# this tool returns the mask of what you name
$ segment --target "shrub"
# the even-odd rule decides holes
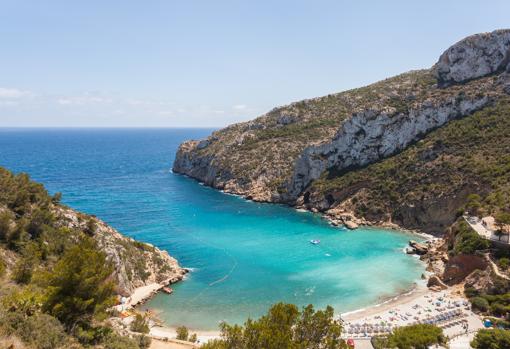
[[[237,348],[241,349],[256,348],[274,349],[287,348],[345,348],[345,342],[340,338],[342,326],[333,317],[333,308],[328,307],[324,310],[315,311],[311,304],[299,311],[295,305],[280,303],[274,305],[269,309],[268,313],[257,320],[248,319],[243,326],[223,324],[221,326],[221,333],[222,339],[208,342],[203,348],[216,349]]]
[[[489,309],[489,303],[485,298],[479,297],[475,297],[470,300],[472,305],[473,309],[477,310],[481,312],[487,312]]]
[[[189,333],[188,329],[184,326],[181,326],[176,329],[177,334],[176,338],[180,340],[187,341],[188,339]]]
[[[388,348],[409,349],[426,349],[435,344],[442,344],[446,343],[446,338],[444,337],[442,329],[434,325],[422,324],[417,325],[407,326],[395,329],[393,333],[388,338]]]
[[[500,258],[497,263],[499,267],[500,268],[504,271],[505,271],[509,268],[510,264],[510,259],[506,258]]]
[[[0,254],[0,279],[5,273],[6,269],[6,265],[4,261],[2,256]]]
[[[510,332],[508,331],[499,329],[489,330],[482,329],[477,332],[474,339],[471,343],[471,346],[476,349],[505,349],[510,348]]]
[[[131,331],[135,332],[144,333],[149,333],[149,327],[147,319],[142,315],[138,313],[135,316],[135,318],[130,325],[130,327]]]
[[[24,341],[31,344],[40,349],[51,349],[59,347],[66,339],[66,335],[62,324],[55,318],[46,314],[37,314],[27,319],[23,323],[17,333]]]
[[[198,339],[197,336],[196,332],[195,334],[194,332],[193,334],[189,336],[188,341],[194,343],[196,343]]]
[[[120,336],[114,333],[113,333],[107,337],[104,341],[104,348],[107,349],[138,349],[140,348],[138,342],[134,339],[124,336]]]
[[[83,237],[79,243],[68,249],[52,270],[43,277],[43,282],[47,287],[47,299],[43,305],[43,309],[56,317],[69,328],[78,323],[88,324],[94,316],[104,313],[107,308],[113,304],[114,285],[110,277],[113,270],[112,266],[107,262],[104,253],[97,250],[95,243],[91,238]]]
[[[152,341],[150,337],[143,335],[142,335],[138,337],[138,344],[140,348],[141,349],[148,349],[150,346]]]

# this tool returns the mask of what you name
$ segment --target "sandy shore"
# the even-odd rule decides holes
[[[420,323],[443,316],[448,315],[454,312],[457,314],[446,320],[437,322],[436,325],[442,327],[445,334],[451,338],[483,327],[481,318],[471,311],[461,287],[452,287],[440,292],[434,292],[422,286],[411,292],[382,304],[361,310],[343,314],[342,319],[344,323],[344,336],[358,338],[365,337],[363,329],[356,334],[356,328],[367,326],[377,326],[387,328],[392,328]]]

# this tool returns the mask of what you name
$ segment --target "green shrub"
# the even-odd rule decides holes
[[[508,270],[508,269],[510,265],[510,259],[508,258],[500,258],[497,263],[500,269],[502,269],[504,271]]]
[[[142,335],[137,338],[139,347],[141,349],[148,349],[150,346],[152,341],[150,337],[143,335]]]
[[[510,332],[505,330],[498,329],[490,330],[482,329],[477,332],[473,341],[471,342],[471,346],[476,349],[506,349],[510,348]]]
[[[63,256],[57,263],[51,272],[47,273],[42,280],[47,288],[47,297],[42,309],[56,317],[70,329],[77,323],[89,324],[94,316],[101,314],[114,303],[114,285],[110,277],[113,271],[112,267],[106,260],[105,254],[98,250],[95,243],[91,238],[83,237],[79,243],[67,250]]]
[[[139,344],[137,340],[124,336],[120,336],[114,333],[113,333],[105,339],[103,344],[105,349],[140,349]]]
[[[176,329],[177,334],[176,338],[180,340],[187,341],[188,339],[189,333],[188,329],[184,326],[181,326]]]
[[[311,304],[299,311],[296,305],[279,303],[272,306],[267,314],[256,320],[248,319],[243,326],[223,324],[221,326],[221,335],[222,339],[208,342],[203,348],[212,349],[218,349],[237,348],[241,349],[260,348],[270,349],[291,348],[344,348],[345,342],[340,338],[342,327],[333,317],[333,308],[328,307],[324,310],[315,311]]]
[[[479,297],[475,297],[471,299],[470,299],[473,309],[477,310],[481,312],[487,312],[489,309],[489,303],[485,298]]]
[[[145,333],[149,333],[149,327],[147,319],[142,315],[138,313],[135,315],[135,319],[131,322],[130,326],[130,330],[134,332]]]
[[[26,319],[17,333],[24,341],[31,344],[37,348],[42,349],[51,349],[59,347],[66,339],[66,334],[62,325],[56,318],[46,314],[38,314]]]
[[[433,325],[423,324],[407,326],[395,329],[392,334],[388,338],[388,348],[409,349],[426,349],[435,344],[446,344],[446,339],[441,328]]]
[[[2,256],[0,254],[0,278],[5,274],[6,270],[6,265],[4,261]]]

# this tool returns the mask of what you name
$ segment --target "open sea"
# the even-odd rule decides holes
[[[143,306],[161,311],[160,316],[169,325],[185,325],[191,328],[205,330],[216,329],[219,321],[242,322],[249,316],[255,317],[264,313],[271,304],[282,301],[303,305],[311,303],[318,307],[332,306],[340,313],[368,306],[410,288],[419,278],[425,267],[417,259],[402,252],[411,235],[384,229],[364,228],[353,231],[330,226],[319,215],[302,212],[280,205],[254,203],[201,185],[195,181],[171,172],[175,152],[181,141],[205,137],[213,130],[207,129],[0,129],[0,165],[16,172],[27,172],[35,180],[43,183],[51,193],[62,192],[64,203],[76,209],[99,217],[126,235],[155,245],[166,250],[184,266],[193,269],[187,280],[175,285],[173,295],[160,294]],[[319,246],[310,244],[310,239],[321,239]]]

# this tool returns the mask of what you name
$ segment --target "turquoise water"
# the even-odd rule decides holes
[[[170,296],[161,293],[144,306],[161,311],[160,317],[170,325],[184,325],[197,329],[216,329],[219,321],[242,322],[246,317],[261,315],[273,302],[284,301],[304,305],[310,303],[320,307],[330,304],[339,312],[345,312],[379,302],[383,298],[410,288],[424,270],[420,261],[401,253],[410,235],[382,229],[360,229],[353,231],[332,227],[315,214],[298,212],[285,206],[254,203],[202,186],[190,179],[174,174],[170,170],[176,148],[182,140],[206,136],[211,130],[182,129],[142,130],[97,129],[79,130],[36,130],[0,129],[0,164],[16,172],[26,171],[35,179],[44,183],[51,192],[61,191],[64,195],[64,202],[72,207],[98,216],[125,234],[168,250],[183,266],[194,268],[187,280],[173,286],[175,292]],[[309,244],[310,239],[321,239],[321,245]]]

